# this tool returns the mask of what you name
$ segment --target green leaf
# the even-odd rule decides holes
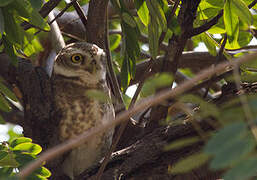
[[[0,94],[0,110],[4,111],[5,112],[10,112],[11,110],[11,108],[9,104],[6,99],[1,95],[3,94]]]
[[[18,100],[13,92],[6,87],[1,81],[0,84],[0,92],[1,92],[6,96],[12,100],[16,102],[18,102]]]
[[[16,10],[18,12],[19,16],[26,18],[27,18],[26,20],[30,17],[30,13],[31,14],[33,9],[32,8],[30,4],[27,0],[16,0],[8,6],[8,8],[12,8]]]
[[[35,171],[34,172],[34,173],[44,177],[50,177],[51,176],[51,172],[46,168],[45,167],[41,167]]]
[[[238,14],[237,15],[241,20],[245,22],[249,25],[253,24],[252,23],[252,16],[250,11],[247,6],[244,2],[245,1],[239,0],[231,0],[231,7],[234,14]]]
[[[246,82],[253,83],[257,81],[257,73],[255,72],[251,72],[247,71],[243,73],[242,73],[240,77],[242,81],[242,82]],[[245,68],[244,66],[243,68]],[[249,69],[248,67],[247,69]],[[255,67],[254,69],[256,69]],[[242,66],[241,67],[242,69]]]
[[[152,17],[152,14],[150,17],[150,23],[148,24],[148,28],[149,44],[149,50],[151,55],[153,59],[157,59],[156,58],[158,54],[159,46],[159,38],[158,25],[156,19]]]
[[[127,96],[129,95],[123,94],[122,95],[124,102],[125,105],[127,109],[128,108],[131,102],[131,97]]]
[[[123,12],[122,15],[122,20],[126,23],[133,28],[137,26],[137,25],[133,17],[129,14],[125,12]]]
[[[159,1],[155,0],[147,0],[146,3],[150,13],[153,19],[154,17],[159,23],[162,28],[163,31],[166,31],[167,29],[167,23],[165,15],[159,3]]]
[[[129,84],[131,77],[129,71],[129,62],[128,62],[129,60],[127,55],[125,54],[122,64],[121,73],[121,83],[122,91],[125,91],[127,88]]]
[[[0,116],[0,124],[5,124],[6,123],[1,114]]]
[[[181,34],[181,29],[179,24],[177,18],[173,16],[170,21],[168,27],[175,35],[177,35]]]
[[[22,167],[34,160],[36,159],[36,156],[31,154],[27,154],[18,152],[14,152],[15,156],[15,159]]]
[[[39,13],[35,10],[33,10],[30,19],[29,17],[29,22],[34,25],[46,31],[49,31],[50,30],[50,26],[48,24]]]
[[[5,50],[5,51],[11,59],[12,64],[16,66],[18,62],[17,57],[15,53],[16,52],[14,47],[10,41],[8,40],[6,36],[3,36],[2,38]]]
[[[5,157],[0,160],[0,166],[5,167],[17,167],[19,165],[16,161],[15,159],[15,155],[11,152],[9,152]]]
[[[209,19],[217,15],[220,11],[220,9],[218,8],[208,8],[206,9],[205,9],[201,12],[203,12],[201,19],[200,17],[200,20],[206,19]]]
[[[146,26],[148,25],[149,21],[149,11],[147,7],[146,2],[145,0],[135,0],[134,3],[137,10],[137,13],[142,23]]]
[[[159,20],[159,22],[161,26],[163,31],[167,31],[167,23],[165,15],[163,10],[159,3],[159,1],[155,0],[149,0],[147,1],[151,1],[151,3],[156,13]]]
[[[29,143],[33,142],[32,141],[32,139],[25,137],[20,137],[15,139],[10,143],[10,147],[11,147],[13,148],[19,144],[30,142]]]
[[[175,150],[188,146],[189,146],[196,143],[200,141],[199,137],[191,137],[189,138],[185,138],[177,140],[166,146],[165,146],[164,150],[166,151]]]
[[[241,162],[237,165],[228,171],[224,174],[223,179],[230,180],[237,180],[250,179],[250,177],[255,176],[256,176],[257,172],[257,158],[255,157],[251,157],[247,160],[245,160]]]
[[[85,94],[86,94],[87,97],[93,100],[97,100],[97,101],[105,103],[103,102],[111,102],[111,100],[103,91],[97,90],[87,90]]]
[[[9,128],[8,133],[7,133],[9,136],[9,142],[11,142],[15,139],[19,137],[22,137],[22,134],[14,132],[13,129],[14,128]]]
[[[39,41],[36,36],[33,35],[29,33],[28,32],[27,30],[24,37],[23,50],[24,54],[29,57],[30,56],[33,54],[37,53],[43,50],[43,49]]]
[[[210,116],[214,117],[218,117],[220,113],[219,112],[218,108],[216,107],[217,106],[209,102],[202,101],[200,105],[200,112],[199,110],[198,115],[202,118],[210,117]]]
[[[206,2],[210,4],[210,5],[214,7],[223,8],[224,2],[224,0],[206,0]]]
[[[252,34],[249,32],[241,31],[239,32],[238,43],[240,47],[242,47],[247,46],[253,38]]]
[[[2,7],[6,6],[12,2],[14,0],[0,0],[0,7]]]
[[[146,97],[150,95],[154,94],[157,89],[160,88],[168,86],[172,83],[173,79],[173,78],[170,74],[164,73],[160,74],[157,74],[153,77],[149,78],[144,84],[142,88],[141,95],[142,97]]]
[[[22,36],[22,32],[21,28],[16,22],[13,14],[11,14],[8,10],[4,9],[1,9],[4,11],[2,11],[4,16],[5,28],[5,32],[8,40],[12,42],[13,44],[18,43],[16,44],[21,44],[22,42],[23,37]]]
[[[13,168],[7,167],[1,167],[0,170],[0,178],[7,177],[11,175],[13,171]],[[12,180],[8,178],[9,179],[3,179],[6,180]],[[16,180],[18,180],[17,178]]]
[[[8,149],[8,145],[4,143],[1,143],[0,146],[0,151],[4,150],[7,151]]]
[[[205,146],[204,148],[204,152],[210,154],[214,154],[212,155],[218,154],[221,150],[222,152],[223,147],[227,145],[223,143],[226,142],[227,142],[231,143],[242,136],[243,133],[244,135],[247,131],[247,126],[245,123],[241,122],[237,122],[226,126],[222,129],[217,132],[208,142]]]
[[[6,151],[0,151],[0,161],[8,155],[8,152]]]
[[[196,153],[182,160],[175,164],[169,169],[169,173],[176,174],[181,173],[185,173],[190,171],[195,168],[199,167],[208,161],[209,157],[208,155],[201,153]]]
[[[239,29],[239,22],[237,14],[234,14],[236,13],[232,11],[232,0],[227,0],[224,7],[224,16],[223,14],[224,20],[225,28],[227,32],[229,42],[232,43],[236,43],[238,37]]]
[[[42,6],[43,4],[43,0],[29,0],[33,8],[38,11]]]
[[[203,41],[209,51],[209,52],[212,56],[216,56],[217,55],[216,46],[216,45],[213,41],[213,39],[205,33],[201,33],[199,36],[201,41]]]
[[[27,152],[35,155],[40,153],[42,150],[42,148],[37,144],[32,143],[28,142],[24,142],[26,143],[22,143],[17,145],[13,148],[13,151],[18,151]]]
[[[122,23],[122,28],[124,35],[125,38],[122,40],[125,40],[125,43],[122,43],[122,48],[125,49],[124,56],[124,60],[122,61],[126,60],[127,72],[129,73],[128,80],[128,84],[130,80],[130,79],[134,77],[135,75],[136,65],[136,61],[139,56],[140,52],[140,48],[138,42],[138,36],[140,32],[139,31],[137,27],[133,28],[125,23]]]
[[[113,34],[109,36],[110,42],[110,50],[112,51],[116,49],[119,45],[121,40],[121,35],[117,34]]]
[[[4,31],[5,27],[4,17],[2,11],[1,7],[0,9],[0,34],[2,35]]]
[[[247,156],[254,148],[256,144],[254,140],[252,139],[237,139],[235,140],[229,143],[229,141],[225,144],[226,141],[223,140],[224,145],[223,146],[215,156],[212,160],[210,164],[210,168],[215,169],[220,169],[228,167],[238,162],[243,158]]]
[[[249,25],[244,21],[242,21],[239,17],[239,29],[241,33],[243,31],[248,32],[249,30]]]
[[[257,27],[257,14],[253,15],[253,25],[256,29]]]

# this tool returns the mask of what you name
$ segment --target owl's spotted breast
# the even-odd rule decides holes
[[[96,126],[110,120],[109,118],[104,117],[109,114],[113,119],[114,113],[112,104],[98,101],[88,97],[86,94],[86,90],[96,89],[104,93],[109,97],[109,90],[105,82],[103,83],[102,81],[95,85],[93,88],[81,85],[81,81],[79,80],[62,78],[62,76],[56,75],[54,82],[54,89],[56,93],[55,98],[55,102],[57,111],[61,112],[61,119],[59,124],[60,134],[61,139],[68,139],[80,134],[85,131],[92,127]],[[62,86],[64,88],[58,88]]]

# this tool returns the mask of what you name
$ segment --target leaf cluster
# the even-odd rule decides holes
[[[22,55],[29,56],[42,50],[42,47],[37,38],[34,34],[36,31],[36,29],[32,29],[25,31],[20,24],[25,22],[31,24],[36,27],[45,31],[49,31],[50,29],[49,25],[45,21],[38,12],[42,5],[43,1],[39,0],[34,0],[36,1],[30,0],[2,0],[0,3],[0,37],[2,40],[2,44],[0,47],[3,50],[9,55],[11,59],[13,64],[17,64],[17,54]],[[21,53],[16,52],[19,50]]]
[[[7,177],[11,177],[15,178],[15,174],[18,172],[25,166],[30,162],[36,159],[37,155],[42,151],[42,149],[38,144],[32,143],[32,139],[24,137],[18,137],[20,138],[16,138],[9,142],[5,142],[1,143],[0,148],[0,178],[2,179],[6,179]],[[28,179],[39,180],[45,180],[49,177],[51,176],[51,172],[43,166],[33,172],[28,178]]]

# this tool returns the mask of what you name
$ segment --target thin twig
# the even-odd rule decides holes
[[[223,15],[223,10],[221,10],[220,13],[209,21],[199,27],[195,28],[192,29],[188,34],[189,37],[192,37],[202,33],[208,30],[213,26],[218,23],[218,21]]]
[[[142,111],[154,105],[158,104],[168,98],[173,98],[183,93],[187,90],[195,86],[198,82],[211,76],[215,74],[223,71],[229,66],[237,66],[243,63],[253,60],[257,59],[257,53],[252,53],[254,54],[249,54],[236,60],[231,61],[223,63],[218,65],[214,68],[208,68],[202,71],[189,81],[185,82],[171,90],[167,90],[160,92],[153,96],[151,96],[142,100],[138,103],[132,108],[119,114],[113,121],[103,124],[91,129],[76,137],[58,145],[42,153],[38,159],[30,163],[21,170],[17,175],[20,178],[25,178],[36,169],[41,166],[45,162],[47,162],[54,159],[55,157],[59,156],[73,148],[77,147],[96,134],[102,132],[106,129],[113,127],[118,124],[126,120],[137,113]]]
[[[39,12],[44,19],[55,7],[56,9],[56,6],[62,1],[60,0],[49,0],[49,1],[45,3],[41,9],[40,8]]]
[[[66,5],[58,14],[57,14],[55,18],[50,21],[49,24],[51,24],[59,18],[72,6],[72,2],[67,4]]]
[[[87,24],[87,19],[84,13],[84,12],[81,7],[77,1],[78,0],[73,0],[72,3],[75,9],[83,24],[86,30]]]
[[[58,13],[57,16],[56,15],[53,19],[52,17],[51,20],[49,20],[48,24],[50,25],[63,15],[67,10],[68,9],[74,4],[72,3],[77,1],[78,0],[73,0],[73,1],[67,4],[66,5],[63,10]],[[41,29],[34,34],[35,35],[41,32],[42,30]],[[52,13],[53,15],[53,11],[52,11],[48,14]]]

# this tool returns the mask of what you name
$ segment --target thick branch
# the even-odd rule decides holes
[[[180,59],[180,61],[178,65],[178,68],[188,68],[192,70],[193,72],[197,72],[201,71],[201,70],[211,66],[213,64],[214,64],[216,57],[212,56],[207,52],[187,52],[183,53]],[[150,62],[150,59],[149,59],[137,64],[136,69],[136,73],[135,77],[131,82],[131,84],[139,83],[138,82],[141,76],[145,71],[146,68]],[[161,72],[163,65],[164,61],[164,57],[162,56],[160,57],[158,57],[156,61],[154,61],[153,67],[150,75],[154,74],[158,72]],[[167,62],[166,71],[171,71],[173,67],[172,68],[172,63]],[[225,58],[222,59],[225,60]]]
[[[98,45],[100,48],[105,49],[105,35],[106,17],[105,19],[107,13],[106,12],[107,10],[108,0],[100,0],[102,1],[96,0],[91,0],[89,3],[88,17],[87,24],[86,32],[87,36],[87,41],[94,44]]]
[[[155,179],[172,179],[176,177],[176,175],[168,174],[167,169],[168,165],[172,165],[173,164],[182,158],[187,156],[200,150],[203,144],[201,143],[197,143],[192,146],[182,149],[165,152],[164,147],[171,142],[177,139],[189,137],[197,136],[197,132],[190,123],[189,124],[166,128],[167,127],[162,127],[155,130],[146,135],[141,139],[131,146],[121,151],[114,154],[113,160],[107,168],[102,177],[103,179],[110,180],[117,176],[121,175],[122,178],[127,179],[130,177],[133,177],[133,179],[147,179],[147,177],[155,177]],[[91,174],[96,170],[89,172],[84,172],[86,173],[75,180],[90,179],[94,179],[96,176]],[[213,128],[205,121],[200,123],[202,130],[207,131]],[[211,174],[209,170],[201,173],[198,172],[199,176],[203,178],[208,175],[211,175],[216,178],[218,174],[214,173]],[[181,174],[179,177],[184,178],[189,176],[185,174]],[[188,173],[191,174],[198,173],[195,169],[194,173]],[[203,171],[203,167],[197,170]],[[191,178],[189,179],[197,179],[197,177]]]

